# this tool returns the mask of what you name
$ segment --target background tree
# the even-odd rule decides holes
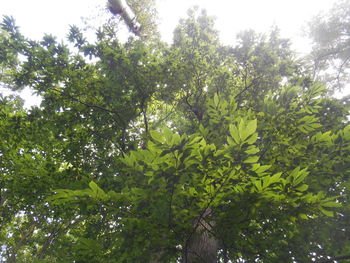
[[[311,56],[313,63],[314,76],[326,82],[331,87],[334,89],[341,89],[348,83],[350,52],[350,37],[349,27],[350,5],[350,1],[346,0],[342,0],[337,2],[330,11],[318,15],[309,23],[308,34],[313,43],[313,48],[311,54]]]

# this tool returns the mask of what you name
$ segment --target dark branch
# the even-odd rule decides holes
[[[237,99],[244,93],[249,89],[255,85],[257,80],[260,80],[258,79],[262,78],[262,76],[260,76],[256,78],[252,80],[252,81],[249,85],[245,85],[245,86],[235,97],[235,99]]]
[[[146,108],[144,105],[142,108],[143,120],[144,118],[145,132],[145,133],[148,138],[149,132],[149,130],[148,126],[149,128],[148,121]]]
[[[333,257],[331,258],[326,260],[320,261],[315,262],[317,263],[333,263],[334,261],[345,260],[350,259],[350,255],[345,255],[341,256]]]
[[[60,93],[61,95],[70,99],[81,104],[90,108],[94,108],[99,110],[102,111],[112,114],[118,117],[119,121],[125,126],[125,124],[126,124],[124,120],[120,115],[118,112],[104,108],[100,106],[92,104],[90,104],[70,95],[63,92],[57,89],[53,88],[51,89],[56,91]]]

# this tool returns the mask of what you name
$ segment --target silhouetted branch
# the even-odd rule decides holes
[[[350,253],[349,255],[345,255],[341,256],[333,257],[329,259],[321,261],[317,261],[316,263],[333,263],[335,261],[350,259]]]

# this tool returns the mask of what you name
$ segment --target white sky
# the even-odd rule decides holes
[[[164,40],[170,41],[172,37],[172,32],[180,17],[186,17],[187,10],[192,6],[197,5],[206,9],[209,15],[216,16],[217,20],[216,24],[221,34],[221,39],[226,43],[232,42],[236,33],[245,29],[253,29],[257,31],[264,32],[268,30],[274,23],[281,28],[283,35],[294,38],[300,35],[303,24],[314,15],[323,10],[329,9],[336,0],[219,0],[158,0],[158,9],[161,21],[160,28]],[[10,15],[14,16],[23,33],[31,38],[40,39],[44,33],[50,33],[60,38],[64,38],[67,33],[70,24],[81,24],[81,17],[95,16],[105,5],[108,0],[62,0],[58,1],[48,0],[0,0],[0,15]]]
[[[277,25],[281,30],[282,36],[292,39],[293,46],[299,53],[306,53],[311,49],[308,41],[302,38],[302,30],[308,20],[321,11],[329,9],[336,0],[157,0],[160,19],[160,29],[163,39],[170,42],[172,38],[173,31],[178,22],[181,17],[186,17],[187,10],[195,4],[207,10],[208,14],[217,17],[216,25],[220,33],[220,37],[223,42],[227,44],[232,44],[236,33],[246,29],[253,29],[259,32],[267,32],[273,25]],[[60,39],[64,39],[71,24],[82,25],[81,17],[91,17],[102,15],[101,9],[106,5],[107,0],[63,0],[57,1],[49,0],[0,0],[0,16],[5,15],[10,15],[14,17],[23,34],[28,37],[35,39],[41,39],[44,33],[49,33],[56,36]]]

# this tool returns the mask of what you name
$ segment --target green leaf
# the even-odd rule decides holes
[[[245,129],[245,123],[243,119],[240,119],[240,121],[238,125],[238,129],[240,138],[243,140],[242,137],[243,132]]]
[[[270,168],[272,166],[270,165],[262,165],[264,166],[260,166],[256,169],[252,171],[254,171],[259,174],[264,172]]]
[[[197,143],[203,139],[203,137],[201,136],[197,136],[193,138],[188,144],[189,145],[191,145]]]
[[[97,184],[93,181],[92,180],[89,184],[89,187],[95,192],[99,191],[100,189]]]
[[[321,203],[321,206],[324,207],[342,207],[342,204],[337,202],[327,201],[329,202],[325,202]]]
[[[254,180],[254,185],[255,187],[258,191],[259,192],[263,191],[262,190],[262,182],[260,180],[256,180],[255,182]]]
[[[270,184],[272,184],[281,181],[279,180],[281,175],[282,175],[282,172],[278,172],[280,173],[277,173],[270,177]]]
[[[326,210],[320,207],[319,206],[319,210],[325,215],[329,217],[333,217],[334,216],[334,212],[332,211]]]
[[[251,144],[255,143],[258,138],[258,134],[256,133],[255,132],[252,136],[245,141],[246,143]]]
[[[218,95],[219,94],[215,93],[214,98],[214,105],[217,107],[219,104],[219,100]]]
[[[94,198],[101,199],[106,199],[107,197],[106,193],[94,182],[92,180],[89,184],[89,186],[93,193],[92,193]]]
[[[308,220],[309,219],[307,215],[305,214],[300,214],[298,215],[300,219]]]
[[[238,130],[236,126],[232,124],[230,124],[229,127],[230,134],[232,138],[233,138],[236,143],[237,144],[239,145],[241,141],[240,139]]]
[[[190,187],[188,190],[190,196],[196,196],[198,194],[194,187]]]
[[[231,138],[233,137],[227,136],[227,141],[228,145],[234,146],[238,144]]]
[[[251,168],[252,171],[256,171],[260,166],[260,164],[258,163],[254,164],[253,164]]]
[[[308,188],[309,186],[305,184],[303,184],[300,186],[295,188],[295,190],[299,191],[300,192],[305,192]]]
[[[157,141],[161,143],[163,143],[164,142],[164,138],[161,132],[159,132],[155,130],[150,130],[149,132],[152,138]]]
[[[260,150],[256,147],[252,146],[254,147],[250,146],[251,148],[248,149],[244,152],[251,155],[258,153]]]
[[[163,130],[163,134],[166,140],[163,142],[167,142],[169,145],[173,145],[171,144],[173,137],[173,132],[167,127],[166,126]]]
[[[271,183],[270,182],[270,178],[271,180],[270,176],[266,176],[261,179],[262,180],[262,184],[263,188],[267,188]]]
[[[301,183],[309,173],[307,172],[307,168],[304,169],[299,171],[297,175],[294,176],[293,186],[295,186]]]
[[[244,141],[250,136],[254,133],[255,133],[257,126],[257,120],[255,119],[256,120],[252,120],[248,122],[246,127],[245,127],[241,133],[242,142],[243,141]]]
[[[244,163],[254,163],[258,162],[259,158],[259,156],[252,156],[248,157],[245,161],[244,159]]]
[[[296,178],[300,170],[300,167],[299,166],[295,168],[290,174],[290,176]]]

